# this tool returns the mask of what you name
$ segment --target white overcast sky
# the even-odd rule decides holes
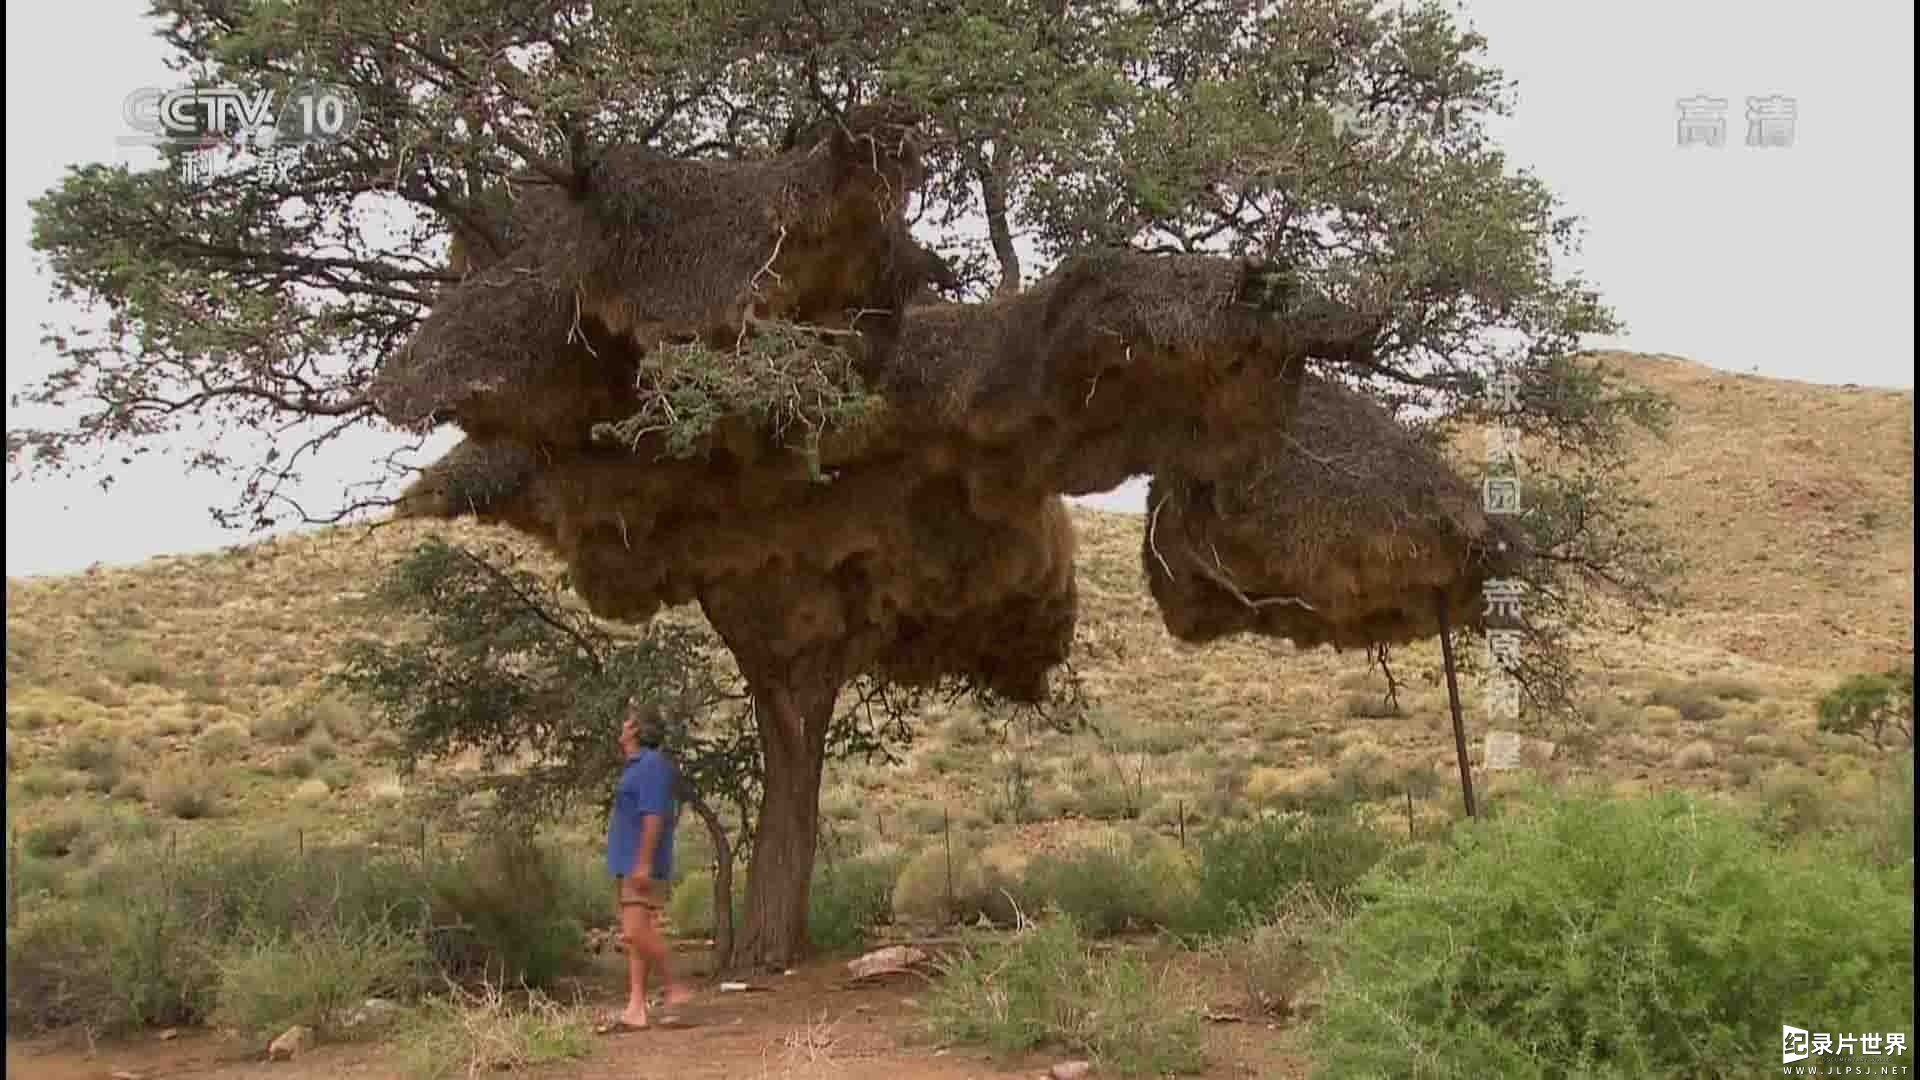
[[[1863,0],[1801,7],[1718,0],[1613,0],[1469,0],[1467,18],[1490,39],[1491,60],[1518,82],[1518,114],[1495,129],[1516,165],[1534,168],[1588,225],[1579,271],[1594,279],[1628,325],[1617,347],[1687,356],[1727,370],[1818,382],[1913,387],[1914,263],[1913,5]],[[38,343],[40,323],[62,317],[31,250],[28,199],[54,185],[68,163],[120,160],[121,100],[137,86],[173,86],[140,0],[69,0],[58,4],[7,5],[6,380],[9,394],[49,372],[53,361]],[[108,494],[86,479],[7,482],[7,575],[68,571],[238,543],[245,536],[216,528],[206,510],[229,492],[183,474],[178,459],[146,459]],[[1675,100],[1702,93],[1729,100],[1728,145],[1718,149],[1677,147]],[[1784,94],[1798,105],[1794,144],[1781,150],[1745,147],[1744,98]],[[1138,508],[1143,491],[1131,485],[1097,503]]]

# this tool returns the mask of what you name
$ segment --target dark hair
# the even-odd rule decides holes
[[[658,749],[664,740],[665,726],[661,711],[656,704],[629,698],[625,719],[631,719],[635,726],[636,740],[643,748]]]

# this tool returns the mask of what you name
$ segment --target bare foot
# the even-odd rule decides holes
[[[629,1010],[615,1017],[609,1019],[597,1029],[602,1034],[618,1034],[633,1031],[645,1030],[649,1027],[648,1017],[644,1010],[637,1013]]]
[[[693,994],[691,990],[679,984],[675,984],[665,989],[663,997],[664,1004],[670,1007],[682,1006],[692,1000]]]

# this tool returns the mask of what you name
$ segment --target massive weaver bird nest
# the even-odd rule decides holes
[[[940,265],[908,237],[901,204],[920,176],[909,118],[882,107],[851,115],[793,151],[767,161],[708,164],[616,151],[567,189],[527,194],[486,244],[463,243],[465,273],[377,381],[377,404],[403,425],[454,421],[469,437],[406,491],[403,515],[477,515],[538,537],[565,557],[574,586],[599,615],[641,621],[663,606],[699,600],[731,647],[764,669],[827,649],[847,675],[868,670],[910,684],[963,675],[1015,700],[1037,701],[1071,644],[1075,615],[1072,526],[1061,495],[1102,491],[1143,472],[1155,476],[1145,567],[1170,631],[1189,641],[1248,631],[1346,647],[1431,635],[1437,590],[1467,626],[1481,614],[1466,599],[1513,557],[1468,486],[1379,407],[1308,369],[1366,357],[1379,322],[1313,297],[1274,268],[1230,259],[1107,251],[1072,259],[1030,291],[980,304],[913,304]]]

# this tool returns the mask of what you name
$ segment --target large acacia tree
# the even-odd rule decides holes
[[[464,276],[443,258],[446,237],[505,258],[500,192],[534,184],[577,192],[611,151],[641,147],[668,157],[752,157],[805,146],[821,124],[866,101],[905,101],[919,116],[925,177],[910,208],[916,231],[959,271],[944,283],[951,300],[1013,293],[1074,254],[1115,249],[1247,256],[1284,269],[1285,292],[1363,316],[1317,359],[1339,361],[1329,379],[1423,421],[1437,434],[1491,419],[1487,382],[1496,369],[1516,379],[1520,408],[1501,413],[1555,469],[1530,473],[1529,571],[1544,590],[1532,687],[1565,687],[1562,635],[1577,611],[1554,568],[1638,590],[1653,564],[1616,482],[1624,421],[1651,417],[1650,404],[1576,358],[1581,337],[1616,328],[1591,288],[1555,273],[1554,257],[1571,249],[1576,228],[1537,178],[1510,168],[1483,125],[1507,107],[1509,88],[1479,54],[1483,43],[1437,6],[1388,11],[1355,1],[967,4],[842,0],[697,0],[693,3],[448,0],[419,4],[158,0],[153,9],[175,58],[194,78],[261,88],[324,80],[352,90],[363,118],[345,142],[310,151],[286,174],[244,163],[188,183],[177,170],[80,166],[35,204],[35,246],[49,258],[60,297],[104,310],[105,319],[49,333],[61,367],[27,399],[63,410],[57,426],[8,432],[15,467],[101,470],[184,433],[199,444],[189,464],[233,478],[237,497],[215,513],[239,528],[337,520],[390,503],[410,464],[391,454],[365,463],[333,506],[305,505],[291,494],[314,463],[339,455],[343,434],[381,419],[368,389]],[[790,585],[773,574],[756,586],[698,595],[768,713],[807,736],[790,747],[767,735],[768,798],[750,888],[745,956],[782,963],[802,947],[819,759],[805,749],[855,670],[839,650],[796,683],[757,628]],[[213,438],[226,430],[272,434],[239,453]]]

